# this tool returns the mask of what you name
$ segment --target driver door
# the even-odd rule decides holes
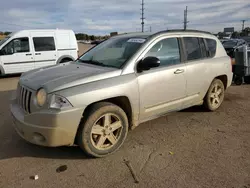
[[[28,37],[24,37],[22,38],[18,38],[14,39],[11,41],[1,49],[2,54],[0,57],[2,62],[5,73],[5,74],[20,73],[28,71],[34,68],[34,64],[33,55],[31,51],[30,45],[30,41]]]
[[[160,61],[160,66],[137,74],[138,81],[140,94],[140,120],[143,121],[150,119],[155,116],[161,115],[171,111],[175,111],[181,109],[183,100],[186,96],[186,81],[185,74],[186,68],[185,64],[181,60],[179,41],[178,37],[169,38],[159,39],[153,43],[144,56],[144,58],[148,56],[152,56],[157,57]]]

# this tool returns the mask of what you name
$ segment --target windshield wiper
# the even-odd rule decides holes
[[[111,65],[107,65],[98,61],[94,60],[87,60],[77,59],[80,61],[84,63],[90,64],[97,65],[105,67],[109,67],[118,68],[116,67]]]
[[[98,65],[105,66],[105,64],[99,62],[94,60],[87,60],[77,59],[80,61],[84,63]]]

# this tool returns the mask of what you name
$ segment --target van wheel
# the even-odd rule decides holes
[[[214,79],[206,95],[204,100],[204,104],[205,108],[209,110],[210,111],[214,111],[218,109],[221,105],[224,99],[224,96],[225,90],[223,82],[219,79]]]
[[[106,102],[102,102],[96,104],[92,106],[88,113],[87,117],[84,117],[82,122],[80,124],[78,132],[77,139],[79,145],[84,152],[88,155],[94,157],[104,157],[114,152],[120,148],[124,142],[126,138],[128,131],[128,120],[126,115],[124,111],[118,106],[111,103]]]

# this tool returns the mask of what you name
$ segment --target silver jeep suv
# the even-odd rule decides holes
[[[114,152],[123,145],[129,129],[133,129],[141,123],[158,117],[173,111],[178,111],[196,105],[204,105],[210,112],[218,109],[222,103],[225,91],[231,84],[232,79],[231,60],[227,55],[220,41],[213,35],[205,32],[193,31],[172,30],[151,34],[140,33],[115,36],[101,43],[84,54],[76,61],[31,71],[23,74],[20,79],[17,90],[17,97],[11,101],[11,109],[16,130],[22,138],[34,144],[53,147],[77,144],[90,156],[102,157]]]

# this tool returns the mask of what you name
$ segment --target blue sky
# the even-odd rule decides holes
[[[56,28],[67,29],[72,29],[76,32],[101,35],[108,34],[113,31],[124,32],[135,32],[141,30],[140,21],[140,6],[141,0],[64,0],[8,0],[1,2],[0,13],[0,31],[14,31],[22,29]],[[250,27],[250,0],[162,0],[145,0],[145,30],[148,31],[151,25],[153,32],[166,29],[178,29],[183,28],[183,12],[186,6],[188,6],[188,22],[189,20],[188,28],[204,30],[212,32],[222,31],[224,27],[235,27],[237,31],[241,29],[241,19],[247,20],[245,25]]]

